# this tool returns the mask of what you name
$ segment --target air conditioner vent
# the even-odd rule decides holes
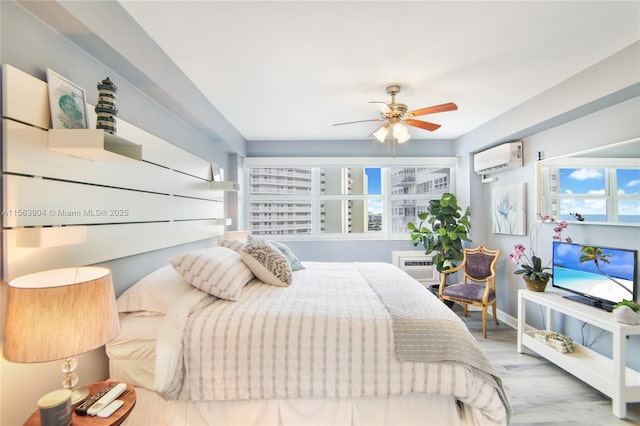
[[[497,146],[475,154],[474,157],[474,171],[478,174],[489,174],[504,171],[513,168],[523,166],[523,150],[522,141],[516,141],[503,144]]]

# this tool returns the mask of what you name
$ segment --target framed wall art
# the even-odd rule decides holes
[[[494,188],[492,192],[492,213],[493,233],[499,234],[526,235],[526,214],[525,183],[519,183],[500,187]]]
[[[65,78],[51,69],[47,69],[47,81],[52,124],[52,128],[57,129],[85,129],[89,128],[88,123],[85,92],[83,88]]]

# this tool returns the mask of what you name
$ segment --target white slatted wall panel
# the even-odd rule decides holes
[[[118,136],[142,146],[142,161],[91,161],[48,150],[49,105],[46,83],[10,66],[3,65],[3,218],[3,278],[7,280],[31,272],[52,268],[96,263],[222,235],[225,227],[216,224],[216,219],[224,217],[224,192],[210,190],[210,163],[120,119],[117,123]],[[80,244],[43,248],[18,247],[17,234],[22,227],[63,226],[87,225],[87,241]],[[94,127],[95,113],[89,104],[90,123]]]

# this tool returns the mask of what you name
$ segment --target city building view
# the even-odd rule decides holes
[[[345,234],[383,232],[384,211],[382,201],[383,176],[380,168],[348,167],[317,168],[318,190],[317,201],[313,197],[314,168],[278,167],[249,167],[249,194],[248,229],[255,235],[304,235],[316,232],[322,234]],[[391,207],[390,234],[406,233],[408,222],[417,222],[419,214],[427,210],[429,201],[448,191],[450,184],[450,168],[389,168],[389,188]],[[318,220],[313,217],[313,203],[318,202]],[[314,230],[314,219],[318,223]]]

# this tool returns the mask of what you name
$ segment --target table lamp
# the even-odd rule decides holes
[[[88,396],[89,392],[87,388],[75,388],[79,381],[78,375],[74,372],[77,362],[74,356],[102,346],[112,340],[119,333],[119,322],[110,270],[102,267],[72,267],[45,271],[22,276],[10,281],[8,285],[4,348],[4,357],[10,361],[24,363],[34,363],[63,359],[61,370],[65,374],[62,387],[73,390],[71,404],[77,404]]]

